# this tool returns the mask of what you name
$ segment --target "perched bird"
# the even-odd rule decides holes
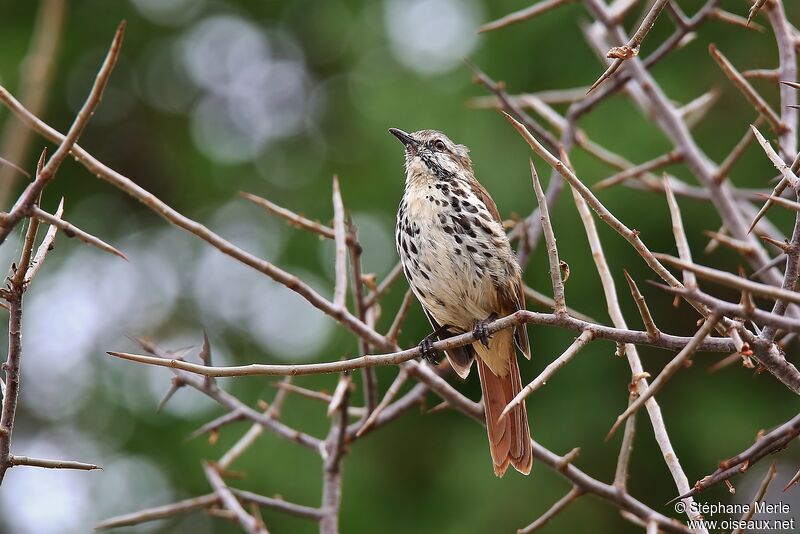
[[[454,143],[439,131],[423,130],[410,134],[391,127],[390,132],[404,144],[406,177],[404,194],[397,214],[396,245],[409,285],[422,305],[434,331],[419,344],[427,359],[434,359],[433,340],[472,331],[477,341],[469,345],[446,351],[447,358],[459,377],[466,378],[475,358],[483,394],[490,449],[496,476],[502,476],[510,463],[520,473],[529,474],[532,464],[532,453],[526,409],[523,402],[500,420],[501,412],[522,388],[515,346],[530,360],[530,348],[525,324],[500,331],[489,337],[486,326],[488,322],[524,308],[524,297],[520,268],[512,251],[495,203],[475,177],[467,147]]]

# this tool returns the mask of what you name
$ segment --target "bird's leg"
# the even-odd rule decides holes
[[[474,326],[473,330],[473,334],[476,340],[483,344],[488,350],[489,347],[489,340],[491,337],[488,332],[488,324],[495,320],[499,316],[495,313],[491,313],[485,320],[477,321]]]
[[[429,364],[435,365],[439,364],[438,353],[434,350],[433,345],[434,341],[443,333],[449,333],[449,325],[442,325],[433,332],[423,338],[419,344],[419,348],[422,356]]]

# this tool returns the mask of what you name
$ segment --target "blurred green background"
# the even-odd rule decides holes
[[[397,260],[393,242],[394,214],[403,189],[402,150],[386,128],[438,129],[470,147],[477,175],[491,192],[505,218],[529,214],[535,205],[528,169],[529,149],[500,115],[468,107],[470,98],[485,95],[461,60],[467,56],[514,93],[587,86],[603,71],[579,30],[589,16],[578,3],[489,35],[475,35],[479,25],[529,4],[512,0],[256,1],[212,0],[70,1],[44,120],[64,132],[83,100],[120,19],[128,22],[122,55],[103,102],[80,142],[85,149],[173,206],[241,246],[308,280],[325,295],[333,287],[333,245],[284,224],[237,197],[238,190],[249,191],[326,223],[331,220],[331,176],[336,173],[365,248],[364,270],[384,277]],[[18,468],[9,472],[0,494],[0,530],[16,533],[87,532],[99,519],[209,492],[199,460],[218,458],[249,426],[244,422],[224,428],[216,445],[185,436],[223,411],[197,392],[182,389],[160,414],[154,410],[172,374],[107,358],[105,350],[133,350],[125,335],[148,335],[168,349],[200,344],[206,328],[218,364],[332,360],[357,353],[356,339],[294,294],[180,231],[69,160],[46,192],[46,208],[66,197],[66,219],[120,247],[131,258],[129,264],[61,237],[26,299],[23,391],[12,451],[18,454],[76,459],[104,465],[103,472],[77,473]],[[413,412],[356,443],[346,458],[341,523],[342,532],[432,533],[511,532],[531,522],[571,488],[562,478],[538,464],[529,479],[511,472],[501,481],[493,476],[484,429],[454,412]],[[798,412],[798,399],[768,374],[756,375],[736,364],[712,375],[706,369],[724,355],[697,354],[692,368],[679,372],[658,397],[676,451],[691,483],[712,471],[719,461],[749,446],[758,431],[781,423]],[[602,439],[626,403],[630,371],[611,343],[598,341],[527,401],[533,436],[559,454],[580,446],[579,467],[597,478],[612,481],[622,432],[606,443]],[[709,157],[720,162],[756,115],[710,59],[706,46],[713,41],[740,69],[773,67],[778,59],[773,36],[710,21],[693,42],[656,67],[653,73],[671,98],[683,104],[716,86],[721,98],[694,134]],[[232,467],[247,474],[235,486],[313,506],[319,504],[321,467],[316,456],[267,434]],[[606,101],[579,124],[594,140],[638,163],[670,150],[669,141],[622,95]],[[695,313],[643,281],[655,277],[622,239],[601,224],[600,231],[630,326],[642,328],[622,275],[623,267],[639,282],[661,330],[678,334],[693,333]],[[571,266],[566,299],[571,306],[609,324],[597,276],[575,208],[567,191],[552,212],[561,255]],[[657,195],[618,187],[598,193],[601,200],[657,251],[675,253],[665,200]],[[664,514],[680,517],[662,504],[678,494],[654,441],[649,421],[640,414],[629,485],[633,494]],[[14,93],[34,26],[37,2],[6,2],[0,18],[0,82]],[[586,496],[548,525],[549,532],[631,532],[639,530],[604,503]],[[723,249],[704,256],[704,230],[717,230],[721,221],[707,203],[680,199],[690,242],[698,261],[732,270],[743,260]],[[532,379],[571,342],[574,333],[530,326],[534,358],[521,366],[524,380]],[[327,430],[323,404],[293,396],[284,404],[284,420],[319,437]],[[125,530],[131,532],[237,532],[231,523],[199,514]],[[766,187],[774,172],[760,149],[752,145],[731,177],[738,187]],[[734,502],[751,499],[767,461],[735,480],[735,496],[721,486],[709,490],[700,500]],[[250,403],[275,395],[270,379],[221,380],[222,385]],[[774,495],[800,510],[799,490],[779,494],[800,459],[796,447],[780,455]],[[571,156],[580,177],[590,185],[614,173],[577,149]],[[529,262],[526,283],[550,294],[546,255],[540,246]],[[272,532],[314,532],[314,524],[265,510],[264,517]],[[430,329],[415,303],[399,341],[413,347]],[[387,329],[406,288],[400,280],[385,299],[380,327]],[[642,47],[645,56],[673,30],[664,14]],[[644,366],[654,376],[671,355],[661,350],[641,349]],[[336,376],[297,379],[304,387],[334,389]],[[19,251],[19,230],[0,251],[6,266]],[[756,80],[755,86],[777,107],[775,84]],[[455,385],[477,401],[479,386],[473,377]],[[378,369],[381,391],[393,380],[396,368]],[[788,232],[790,217],[773,209],[772,221]],[[746,15],[746,2],[724,1],[724,8]],[[800,24],[800,4],[787,1],[790,20]],[[31,170],[43,140],[19,164]],[[669,172],[695,183],[685,168],[674,165]],[[680,7],[692,14],[702,2],[681,0]],[[640,6],[626,20],[634,26]],[[545,180],[550,171],[536,159]]]

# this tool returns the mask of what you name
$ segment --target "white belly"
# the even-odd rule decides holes
[[[397,237],[398,250],[412,289],[419,300],[440,325],[446,324],[462,331],[470,331],[475,323],[499,312],[498,287],[509,278],[509,261],[514,259],[502,226],[491,218],[483,204],[472,193],[464,195],[467,205],[479,207],[477,211],[456,210],[449,204],[454,198],[431,186],[406,192],[405,205],[398,220]]]

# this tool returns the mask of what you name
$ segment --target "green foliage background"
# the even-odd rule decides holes
[[[331,175],[339,174],[347,208],[358,218],[364,215],[389,240],[378,254],[365,250],[365,267],[383,277],[395,260],[391,241],[394,213],[403,188],[402,152],[386,128],[438,129],[470,147],[477,175],[493,195],[504,217],[528,214],[535,206],[528,170],[529,149],[498,113],[468,108],[468,99],[485,94],[461,63],[434,75],[424,75],[396,60],[388,34],[388,3],[361,1],[208,1],[184,20],[153,21],[131,2],[71,1],[45,121],[65,131],[119,20],[128,19],[122,58],[108,95],[80,143],[91,153],[186,214],[214,226],[213,212],[229,202],[251,215],[251,229],[271,262],[296,272],[313,273],[322,290],[331,290],[333,271],[329,245],[294,229],[287,229],[236,198],[239,190],[250,191],[324,222],[331,220]],[[54,421],[29,408],[36,374],[25,374],[17,443],[34,442],[46,429],[67,427],[93,444],[89,450],[65,438],[57,445],[77,459],[106,464],[106,457],[144,461],[152,468],[134,480],[114,479],[113,465],[102,472],[33,474],[23,468],[11,470],[0,494],[0,528],[12,533],[38,530],[14,509],[27,490],[26,477],[35,477],[50,489],[74,484],[91,497],[91,506],[75,507],[60,517],[62,493],[46,491],[38,504],[52,532],[85,531],[98,519],[209,491],[199,460],[216,458],[245,431],[245,423],[227,427],[214,446],[202,439],[184,443],[186,435],[222,411],[197,393],[181,390],[182,402],[202,406],[194,411],[154,413],[157,398],[139,392],[154,374],[165,391],[171,375],[104,358],[104,350],[131,349],[126,332],[166,341],[189,331],[196,345],[205,326],[229,363],[284,362],[279,350],[265,350],[244,331],[217,324],[182,289],[167,316],[148,331],[131,331],[137,323],[121,320],[68,373],[80,375],[88,365],[95,371],[70,419]],[[501,481],[493,476],[483,428],[450,411],[427,415],[416,410],[355,444],[346,459],[341,524],[343,532],[429,533],[510,532],[530,522],[570,489],[567,483],[539,464],[528,479],[511,472]],[[230,14],[258,27],[287,33],[299,46],[317,107],[312,126],[268,144],[253,161],[228,163],[210,158],[190,136],[191,93],[186,108],[168,113],[142,95],[152,51],[207,17]],[[680,372],[658,397],[676,450],[691,482],[708,473],[723,459],[749,446],[758,430],[776,425],[798,412],[797,398],[771,378],[734,366],[712,375],[706,369],[722,356],[698,353],[691,368]],[[527,401],[534,438],[556,452],[581,447],[580,468],[603,480],[612,481],[621,434],[604,443],[603,437],[627,400],[628,366],[610,343],[596,342]],[[579,4],[571,4],[536,19],[480,37],[468,56],[513,93],[590,85],[602,68],[583,40],[579,24],[589,16]],[[668,96],[683,104],[716,86],[721,98],[694,134],[710,158],[720,162],[756,115],[725,79],[706,51],[712,41],[741,69],[774,67],[778,59],[771,31],[759,33],[712,22],[701,29],[696,40],[653,69]],[[45,204],[51,208],[63,194],[73,222],[117,244],[133,233],[197,252],[201,246],[70,160],[46,192]],[[309,505],[319,503],[321,467],[316,456],[267,435],[233,467],[246,474],[239,487]],[[668,140],[623,96],[614,96],[579,123],[594,140],[638,163],[671,149]],[[567,191],[552,214],[561,254],[572,268],[566,295],[570,306],[608,323],[605,305],[578,216]],[[644,290],[660,329],[677,334],[692,333],[696,316],[684,305],[674,308],[668,296],[642,282],[655,277],[622,239],[602,225],[600,231],[630,326],[642,327],[621,273],[626,267]],[[601,200],[657,251],[675,253],[665,200],[657,195],[618,187],[598,193]],[[677,515],[663,504],[677,494],[645,417],[640,415],[629,490],[662,513]],[[36,15],[36,2],[8,2],[0,18],[0,80],[15,92]],[[546,527],[552,532],[636,532],[613,508],[586,496]],[[705,256],[703,230],[716,230],[721,222],[707,203],[681,199],[689,240],[698,261],[734,270],[742,260],[722,249]],[[571,342],[574,333],[530,326],[534,358],[522,366],[525,379],[534,377]],[[327,428],[322,405],[292,396],[284,407],[285,421],[318,436]],[[731,178],[738,187],[766,187],[774,172],[760,150],[752,145]],[[200,514],[129,531],[236,532],[232,524]],[[334,327],[322,347],[303,360],[333,360],[358,351],[354,337]],[[735,480],[737,496],[718,486],[702,497],[710,502],[749,498],[766,464]],[[223,385],[250,402],[275,395],[269,379],[223,380]],[[580,178],[590,185],[614,172],[577,150],[571,154]],[[528,2],[475,0],[479,24],[525,6]],[[540,247],[529,262],[526,283],[548,294],[547,259]],[[315,525],[265,510],[264,517],[272,532],[313,532]],[[429,329],[416,303],[399,340],[412,347]],[[62,239],[41,276],[53,276],[82,245]],[[178,278],[192,276],[195,258],[161,249],[162,260],[176,265]],[[385,299],[381,328],[387,328],[405,290],[401,281]],[[646,369],[655,376],[671,354],[646,348],[640,351]],[[645,56],[673,29],[664,14],[642,48]],[[778,485],[790,477],[799,458],[796,447],[782,455]],[[307,387],[333,389],[335,376],[297,380]],[[201,282],[223,293],[230,282],[211,273]],[[776,86],[758,80],[756,86],[777,107]],[[135,292],[160,282],[155,278],[129,280]],[[455,385],[477,400],[477,379]],[[240,268],[235,282],[246,284],[260,275]],[[378,369],[381,388],[387,387],[397,371]],[[800,5],[787,0],[790,20],[800,24]],[[283,333],[288,338],[304,337],[304,326],[297,324]],[[746,3],[729,1],[723,7],[744,15]],[[790,227],[787,214],[775,213],[774,220],[785,231]],[[681,0],[680,7],[692,14],[702,3]],[[42,140],[21,164],[31,169]],[[800,510],[797,490],[781,496]],[[671,172],[694,183],[686,168],[674,166]],[[48,284],[37,280],[30,293],[45,292]],[[537,160],[540,176],[550,172]]]

